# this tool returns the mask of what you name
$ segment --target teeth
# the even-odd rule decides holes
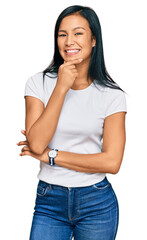
[[[74,52],[78,52],[80,50],[66,50],[66,52],[73,53]]]

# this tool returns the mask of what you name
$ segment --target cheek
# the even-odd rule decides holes
[[[57,39],[57,44],[60,56],[63,58],[64,58],[63,44],[60,40],[58,41]]]
[[[57,39],[57,43],[59,51],[61,51],[63,47],[63,43],[60,38],[58,41]]]
[[[92,50],[92,47],[91,42],[86,42],[84,46],[83,44],[83,51],[88,54],[90,54]]]
[[[92,46],[92,42],[90,37],[89,36],[85,36],[81,43],[81,45],[83,48],[84,49],[86,50],[84,51],[91,51]]]

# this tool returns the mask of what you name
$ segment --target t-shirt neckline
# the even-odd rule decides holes
[[[95,84],[93,83],[94,81],[89,85],[89,86],[83,89],[76,89],[78,90],[72,89],[70,87],[69,91],[74,92],[83,92],[88,91],[91,87],[92,86]]]

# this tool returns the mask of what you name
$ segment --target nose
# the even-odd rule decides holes
[[[74,45],[74,39],[72,35],[68,35],[66,38],[66,40],[65,44],[68,46],[72,45],[73,43]]]

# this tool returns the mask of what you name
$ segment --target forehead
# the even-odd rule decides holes
[[[60,27],[59,25],[59,30],[69,30],[73,29],[77,27],[81,27],[85,29],[86,30],[90,30],[89,24],[87,20],[85,18],[78,14],[74,14],[69,16],[64,17],[62,21],[61,22]]]

